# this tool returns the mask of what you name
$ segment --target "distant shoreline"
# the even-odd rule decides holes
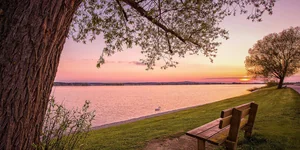
[[[195,82],[185,81],[183,82],[135,82],[117,83],[97,83],[79,82],[54,82],[54,86],[131,86],[148,85],[221,85],[219,84],[224,85],[243,84],[266,84],[264,83],[251,83],[233,82],[229,83],[215,82]]]

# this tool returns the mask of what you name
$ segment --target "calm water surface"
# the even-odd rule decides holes
[[[162,86],[59,86],[53,87],[52,93],[58,103],[63,103],[68,109],[80,107],[83,105],[85,100],[91,101],[91,110],[96,110],[96,116],[92,126],[98,126],[111,123],[159,113],[203,104],[217,101],[232,97],[249,93],[247,89],[254,87],[259,87],[264,85],[166,85]],[[160,106],[160,111],[156,111],[154,110]]]

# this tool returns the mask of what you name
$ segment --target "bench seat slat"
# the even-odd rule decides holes
[[[213,144],[219,145],[225,141],[228,136],[229,132],[229,130],[230,126],[228,126],[224,128],[220,131],[214,135],[207,139],[207,141]],[[248,119],[242,119],[240,125],[240,127],[238,128],[242,129],[244,128],[248,121]]]
[[[207,141],[213,144],[219,145],[225,141],[228,136],[230,126],[228,126],[222,129],[219,129],[218,124],[214,123],[220,121],[220,118],[209,123],[197,128],[186,133],[187,135],[200,139]],[[247,121],[247,119],[243,119],[241,120],[240,129],[244,127],[246,125]]]
[[[219,126],[214,126],[214,127],[204,132],[203,132],[199,135],[197,135],[206,139],[208,139],[217,134],[223,130],[225,129],[220,129]]]
[[[226,139],[228,137],[229,133],[229,128],[230,130],[229,126],[228,126],[224,128],[217,134],[216,134],[208,139],[207,141],[213,144],[218,145],[222,144]]]
[[[217,119],[201,126],[192,130],[189,131],[185,134],[195,137],[195,135],[197,135],[207,130],[210,130],[208,129],[215,127],[213,126],[218,126],[219,124],[220,119],[221,118]]]

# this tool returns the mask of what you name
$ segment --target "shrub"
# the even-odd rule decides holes
[[[63,105],[56,104],[54,98],[52,97],[49,102],[44,121],[43,126],[43,130],[40,139],[40,144],[34,144],[36,149],[47,150],[57,149],[62,150],[68,150],[73,149],[76,147],[80,147],[80,150],[85,145],[84,140],[88,134],[91,128],[91,123],[95,116],[95,111],[88,112],[90,102],[85,100],[85,103],[81,109],[74,109],[70,110],[66,109]]]
[[[279,83],[273,80],[272,80],[268,82],[267,83],[266,87],[271,87],[279,85],[277,84]]]

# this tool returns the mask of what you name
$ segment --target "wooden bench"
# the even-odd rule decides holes
[[[254,123],[258,107],[258,105],[253,102],[251,102],[236,107],[224,110],[221,113],[221,117],[200,127],[199,127],[187,132],[186,134],[197,139],[198,143],[198,150],[205,150],[205,142],[208,142],[212,144],[219,145],[225,143],[226,148],[231,150],[235,150],[237,146],[238,134],[239,130],[241,129],[245,131],[244,137],[247,138],[251,136]]]

